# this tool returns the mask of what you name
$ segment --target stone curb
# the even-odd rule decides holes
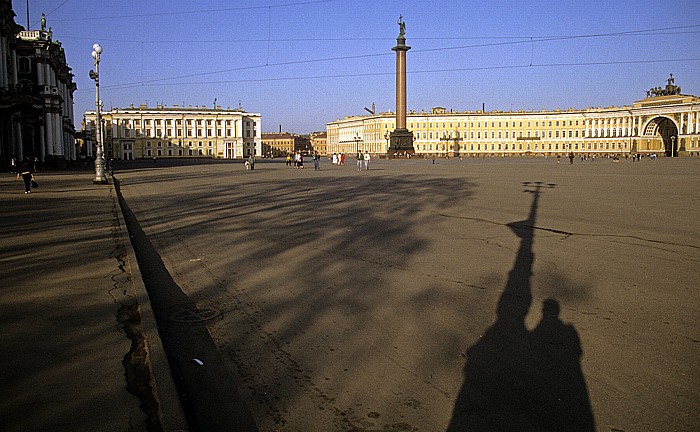
[[[142,278],[140,268],[130,239],[115,187],[110,183],[112,199],[116,200],[117,213],[122,237],[127,257],[127,266],[134,289],[144,335],[148,362],[152,377],[151,383],[155,399],[158,401],[158,416],[164,432],[188,432],[188,427],[185,415],[182,408],[166,354],[162,344],[155,317],[151,307],[150,300]]]

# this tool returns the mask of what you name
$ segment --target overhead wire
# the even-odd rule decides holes
[[[456,50],[522,44],[531,44],[531,51],[530,66],[545,66],[533,64],[534,43],[605,37],[637,35],[655,35],[655,32],[696,28],[700,27],[700,24],[627,31],[579,35],[539,37],[532,37],[522,40],[474,44],[458,46],[416,49],[412,53],[426,53],[450,50]],[[353,60],[365,58],[380,57],[394,55],[390,52],[364,54],[312,59],[295,60],[269,63],[269,51],[267,52],[265,64],[252,65],[226,69],[144,80],[133,83],[116,84],[112,86],[103,86],[103,90],[122,88],[129,88],[160,83],[167,81],[198,77],[270,67],[295,65],[334,61]],[[599,65],[610,64],[617,64],[614,62],[598,62]],[[571,63],[570,66],[583,65],[576,63]],[[338,77],[336,74],[323,77]],[[270,78],[271,81],[277,81],[279,78]],[[646,60],[640,62],[659,62]],[[692,59],[679,61],[692,61]],[[472,70],[470,69],[457,69],[461,70]]]
[[[115,15],[109,16],[83,17],[78,17],[58,19],[53,20],[57,22],[95,21],[110,19],[141,18],[181,15],[186,15],[208,13],[214,13],[235,11],[250,10],[273,8],[279,8],[314,4],[334,2],[339,0],[310,0],[298,2],[286,3],[275,5],[242,6],[210,9],[183,11],[160,11],[151,13]]]
[[[602,62],[534,63],[515,65],[504,65],[462,68],[446,68],[440,69],[407,71],[408,75],[454,72],[465,72],[532,68],[586,66],[627,65],[636,64],[671,63],[700,61],[700,57],[696,58],[641,60],[606,61]],[[149,83],[149,86],[170,86],[203,85],[283,81],[325,79],[348,78],[379,76],[393,76],[394,72],[371,72],[367,73],[332,74],[309,76],[293,76],[270,78],[253,78],[212,81],[161,83]],[[128,83],[101,87],[102,90],[118,90],[141,87],[142,83]]]

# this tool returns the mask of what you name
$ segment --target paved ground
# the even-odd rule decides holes
[[[117,166],[117,185],[94,186],[89,171],[39,174],[40,190],[24,196],[20,182],[6,173],[0,176],[0,293],[0,341],[4,354],[0,360],[0,429],[10,431],[139,431],[149,427],[138,398],[127,389],[151,380],[158,404],[150,413],[166,431],[186,428],[170,378],[177,382],[192,430],[329,431],[597,430],[601,431],[700,430],[698,264],[700,257],[698,178],[700,161],[689,159],[613,163],[604,161],[557,165],[553,160],[451,160],[373,161],[371,171],[358,173],[354,166],[336,167],[324,162],[323,171],[290,169],[279,163],[259,162],[255,171],[245,171],[240,163],[187,162],[172,166],[140,162]],[[122,207],[139,260],[134,259],[117,202],[118,190],[124,196]],[[154,379],[124,377],[138,371],[147,353]]]
[[[3,432],[54,431],[114,431],[177,430],[185,424],[155,326],[150,308],[122,220],[113,187],[109,185],[93,185],[94,171],[37,173],[40,188],[28,195],[23,194],[23,183],[11,174],[0,173],[0,326],[0,390],[0,428]],[[154,362],[160,385],[144,388],[152,380],[145,365],[147,353]],[[158,395],[161,404],[153,404],[152,394]],[[149,350],[143,335],[150,333]]]
[[[323,172],[290,169],[279,163],[258,163],[255,171],[245,171],[240,163],[197,163],[174,167],[141,163],[116,168],[127,219],[175,377],[184,392],[192,429],[208,430],[328,431],[596,430],[601,431],[700,430],[700,343],[698,279],[700,243],[698,179],[700,160],[686,159],[614,163],[603,161],[557,165],[553,159],[453,160],[373,161],[371,171],[358,173],[353,165],[338,168],[324,161]]]

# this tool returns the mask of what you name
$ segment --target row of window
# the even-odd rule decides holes
[[[449,151],[457,150],[484,151],[492,150],[490,151],[513,151],[517,150],[522,151],[554,151],[572,149],[579,150],[622,150],[627,149],[627,143],[623,142],[612,143],[607,142],[605,143],[540,143],[531,143],[505,144],[499,143],[483,144],[469,144],[469,148],[465,145],[449,145]],[[419,151],[422,146],[422,151],[447,151],[448,147],[446,144],[418,144],[416,146]]]
[[[192,149],[188,149],[188,156],[204,156],[205,153],[202,148],[195,152],[196,151]],[[154,153],[151,149],[146,149],[146,156],[164,156],[163,150],[159,149]],[[177,156],[183,156],[184,154],[183,149],[178,149]],[[213,156],[213,149],[209,149],[206,153],[207,156]],[[173,156],[173,150],[168,148],[167,156]]]
[[[497,122],[491,121],[491,128],[495,128],[498,123],[498,128],[507,127],[524,127],[525,123],[529,128],[533,122],[529,121],[526,122],[506,121],[504,127],[502,121]],[[441,123],[428,123],[424,122],[422,123],[410,123],[409,126],[411,129],[416,128],[439,128]],[[552,127],[567,126],[567,121],[562,120],[562,121],[557,120],[555,121],[549,121],[547,126]],[[461,123],[458,122],[454,127],[453,123],[449,123],[449,128],[467,127],[467,122]],[[579,120],[568,120],[568,126],[579,126]],[[548,123],[544,121],[534,121],[534,127],[544,126]],[[476,122],[476,128],[482,128],[482,122]],[[490,123],[486,121],[483,123],[483,127],[488,128]],[[470,121],[469,127],[474,128],[475,123]],[[446,128],[448,123],[442,123],[442,129]]]
[[[192,136],[195,137],[201,136],[212,137],[212,130],[207,128],[206,132],[205,136],[202,129],[197,129],[195,134],[189,133],[187,129],[184,132],[184,137]],[[175,136],[171,135],[171,130],[167,130],[163,131],[159,129],[156,129],[153,136],[158,137],[163,137],[167,138]],[[226,135],[222,135],[222,129],[216,129],[217,137],[236,137],[233,129],[225,129]],[[122,136],[128,138],[132,137],[132,131],[133,130],[127,129],[123,131]],[[142,137],[142,133],[141,129],[134,129],[133,137]],[[176,137],[183,137],[183,129],[177,129],[176,134]],[[246,130],[246,138],[251,136],[251,130]],[[256,131],[252,130],[252,135],[256,137]]]
[[[167,142],[167,147],[173,147],[173,146],[177,147],[179,145],[172,142]],[[163,147],[163,143],[159,141],[156,144],[157,147]],[[146,147],[152,147],[152,143],[149,141],[146,142]],[[188,147],[193,147],[193,143],[190,140],[187,144]],[[208,147],[212,147],[213,145],[212,141],[208,141]],[[197,146],[202,147],[203,146],[203,142],[199,141]]]
[[[490,131],[490,139],[495,139],[536,138],[579,138],[579,131],[584,137],[584,131],[575,130],[535,131],[525,131],[525,136],[522,131],[513,131]],[[424,132],[417,132],[415,136],[415,140],[426,139],[449,139],[462,138],[460,131],[446,133],[444,130],[440,138],[439,132]],[[624,136],[623,133],[628,131],[621,129],[604,130],[600,132],[596,130],[591,131],[586,137],[613,137]],[[488,139],[489,135],[488,131],[480,132],[482,131],[471,131],[469,139]],[[637,131],[633,131],[634,136]]]
[[[143,119],[144,128],[153,125],[160,128],[163,124],[167,127],[171,127],[173,123],[177,126],[181,126],[183,123],[183,119]],[[209,127],[213,126],[214,122],[215,121],[198,119],[194,120],[190,119],[185,119],[185,125],[189,127],[195,122],[194,124],[199,127],[205,125]],[[227,127],[232,127],[237,120],[216,120],[216,126],[220,127],[224,125]],[[123,119],[121,119],[121,127],[132,127],[134,121]],[[255,127],[256,122],[245,122],[245,127]]]

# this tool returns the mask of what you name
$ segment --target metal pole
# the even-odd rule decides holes
[[[96,149],[97,154],[95,162],[96,176],[93,183],[98,184],[107,184],[108,182],[105,175],[104,168],[104,153],[101,118],[101,110],[99,92],[99,69],[100,55],[102,48],[96,43],[93,47],[93,51],[92,55],[94,59],[95,68],[95,72],[90,74],[95,81],[96,95],[96,123],[95,127]]]

